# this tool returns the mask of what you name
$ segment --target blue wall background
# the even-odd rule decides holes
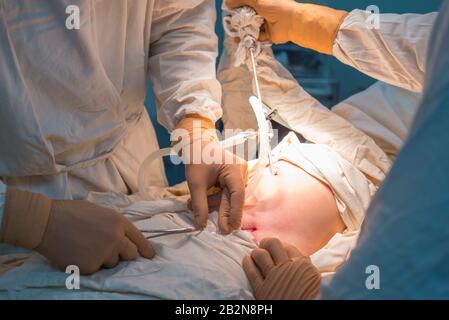
[[[369,6],[375,4],[380,8],[381,13],[426,13],[438,10],[443,0],[409,1],[411,0],[378,0],[374,2],[371,0],[348,0],[344,1],[338,0],[325,0],[321,1],[303,1],[306,2],[312,2],[330,6],[339,9],[351,10],[356,9],[365,9]],[[328,64],[329,68],[328,73],[340,82],[340,91],[338,99],[340,101],[348,97],[369,87],[376,80],[364,75],[348,66],[344,65],[332,57],[328,57],[330,60]],[[167,130],[158,124],[154,102],[154,96],[150,84],[148,88],[148,92],[145,104],[155,128],[160,147],[163,148],[170,146],[169,135]],[[178,183],[185,179],[183,166],[174,166],[167,157],[164,161],[166,172],[170,185]],[[222,0],[216,0],[217,14],[217,20],[216,31],[219,38],[219,46],[220,54],[222,51],[223,29],[221,23],[221,6]]]

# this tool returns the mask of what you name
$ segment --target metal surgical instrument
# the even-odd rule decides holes
[[[248,48],[250,55],[253,72],[254,79],[256,90],[256,94],[259,101],[260,106],[264,109],[265,117],[269,131],[268,135],[269,139],[268,148],[268,158],[271,175],[276,175],[276,171],[274,167],[274,163],[272,158],[271,147],[270,143],[273,136],[273,131],[272,127],[271,122],[272,117],[276,114],[276,110],[271,111],[266,109],[268,108],[263,108],[263,104],[262,99],[258,77],[256,66],[255,53],[256,44],[255,40],[251,40],[253,41],[249,42]]]
[[[182,228],[164,229],[154,229],[150,230],[146,229],[139,230],[143,233],[152,234],[145,237],[148,239],[150,239],[165,236],[177,234],[185,234],[194,232],[199,230],[193,227],[186,227]]]

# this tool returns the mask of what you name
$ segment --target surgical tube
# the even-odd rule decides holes
[[[269,131],[268,124],[266,120],[261,101],[259,98],[252,96],[249,100],[254,112],[255,113],[259,131],[259,158],[257,163],[254,168],[255,173],[248,184],[246,189],[245,196],[246,199],[250,199],[253,195],[263,176],[264,170],[268,162],[269,152],[270,149],[269,146],[270,141],[269,136]]]

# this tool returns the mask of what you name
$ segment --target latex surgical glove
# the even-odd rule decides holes
[[[127,219],[116,211],[96,205],[87,201],[77,201],[73,200],[53,201],[43,195],[15,189],[8,190],[1,236],[3,242],[36,250],[63,271],[69,265],[78,266],[81,274],[91,274],[103,267],[111,268],[118,264],[120,260],[135,260],[139,255],[151,259],[155,253],[150,243],[136,227]]]
[[[277,238],[263,239],[260,244],[260,248],[254,249],[250,256],[245,257],[243,261],[243,267],[252,287],[256,299],[261,300],[286,300],[309,299],[315,299],[319,297],[321,278],[320,274],[308,257],[304,256],[293,246],[282,244]]]
[[[269,40],[276,44],[281,44],[290,41],[295,43],[300,46],[318,51],[327,54],[332,54],[332,48],[340,26],[347,14],[347,11],[335,10],[321,5],[297,3],[295,0],[227,0],[226,5],[231,9],[246,5],[254,8],[258,14],[266,20],[266,30],[262,32],[260,40]]]
[[[208,190],[212,187],[218,187],[222,189],[221,203],[218,210],[219,216],[218,220],[219,230],[224,234],[228,234],[240,228],[245,196],[245,188],[247,180],[247,162],[221,147],[216,136],[214,122],[197,114],[191,114],[182,119],[178,124],[176,129],[172,134],[172,140],[175,141],[174,147],[182,156],[185,167],[186,178],[191,196],[191,201],[190,205],[193,211],[197,228],[202,229],[206,228],[209,210],[208,201]]]
[[[201,229],[205,228],[207,222],[209,210],[208,199],[208,190],[215,185],[222,189],[220,204],[218,210],[218,224],[220,232],[224,234],[228,234],[240,228],[245,197],[245,187],[247,179],[247,163],[230,152],[225,150],[216,142],[201,141],[201,150],[207,150],[206,154],[210,154],[213,157],[218,154],[223,154],[218,158],[223,160],[217,163],[207,164],[203,163],[197,164],[187,164],[185,169],[186,177],[191,196],[191,206],[195,216],[196,226]]]

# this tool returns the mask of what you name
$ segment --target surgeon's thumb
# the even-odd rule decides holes
[[[240,228],[241,223],[241,219],[232,215],[231,208],[231,197],[228,189],[225,187],[222,192],[220,205],[219,209],[218,224],[219,230],[224,234],[228,234]]]

